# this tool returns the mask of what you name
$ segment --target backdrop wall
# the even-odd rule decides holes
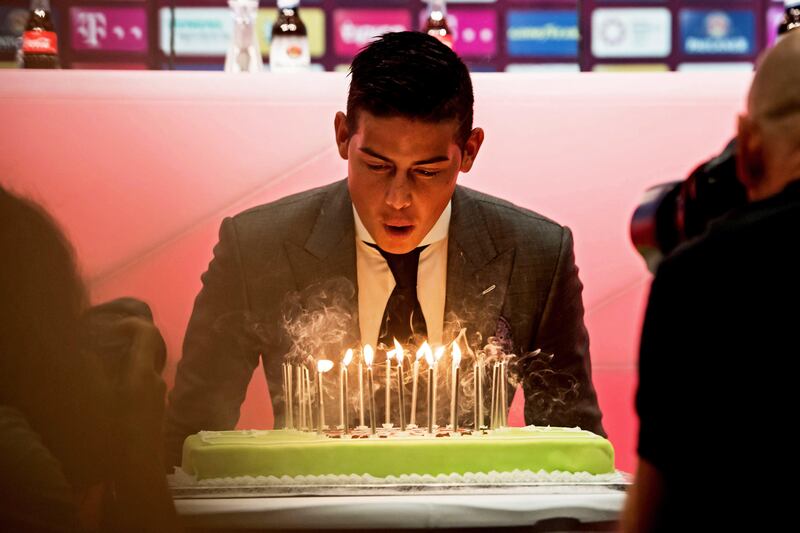
[[[347,80],[343,74],[324,73],[289,76],[227,76],[220,73],[118,72],[10,72],[0,72],[0,184],[40,201],[56,216],[73,241],[95,302],[128,294],[149,302],[169,347],[168,381],[172,383],[185,328],[223,217],[249,207],[345,177],[347,165],[338,157],[333,140],[333,115],[345,107]],[[607,430],[616,448],[619,468],[634,470],[637,422],[633,408],[639,331],[651,277],[627,237],[630,217],[647,186],[685,177],[698,163],[719,152],[734,133],[735,116],[743,104],[751,73],[583,74],[475,74],[475,123],[486,130],[486,139],[473,170],[459,179],[462,184],[529,207],[572,228],[582,277],[595,380]],[[270,427],[273,419],[261,370],[255,372],[241,415],[240,427]],[[519,398],[513,406],[512,422],[522,423]]]

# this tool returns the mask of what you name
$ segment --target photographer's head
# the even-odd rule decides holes
[[[0,188],[0,288],[0,404],[18,409],[50,450],[61,462],[67,478],[76,483],[88,482],[98,472],[94,469],[104,448],[104,439],[96,436],[105,428],[95,380],[97,367],[79,347],[78,335],[81,316],[87,305],[87,292],[77,269],[72,247],[53,219],[38,205]]]
[[[348,160],[348,183],[353,203],[364,225],[380,247],[392,253],[405,253],[416,247],[436,222],[452,196],[458,174],[470,170],[483,140],[483,130],[472,127],[473,109],[472,85],[467,68],[454,52],[433,37],[417,32],[387,33],[362,50],[353,61],[346,114],[339,112],[335,120],[336,140],[341,157]]]
[[[767,51],[759,63],[749,93],[746,114],[740,115],[738,122],[738,151],[737,155],[738,173],[748,192],[750,201],[760,200],[778,193],[790,182],[800,177],[800,32],[790,32],[773,48]]]

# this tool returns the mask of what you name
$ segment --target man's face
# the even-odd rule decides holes
[[[459,172],[470,170],[483,138],[483,131],[477,128],[472,133],[463,150],[456,144],[457,124],[454,120],[438,123],[423,122],[401,117],[380,118],[361,111],[355,133],[348,130],[345,115],[338,112],[335,122],[337,143],[341,157],[348,160],[348,186],[353,203],[364,225],[379,247],[390,253],[406,253],[417,247],[439,218],[453,194]]]

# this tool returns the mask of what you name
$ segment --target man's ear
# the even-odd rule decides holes
[[[336,113],[334,122],[336,143],[341,158],[347,160],[348,158],[348,151],[350,136],[350,132],[347,123],[347,116],[341,111]]]
[[[765,173],[763,136],[757,124],[746,114],[738,115],[737,126],[737,143],[736,160],[738,177],[750,194],[763,182]]]
[[[460,169],[463,172],[469,172],[476,158],[484,139],[484,131],[480,128],[474,128],[470,133],[470,135],[466,142],[462,151],[462,159]]]

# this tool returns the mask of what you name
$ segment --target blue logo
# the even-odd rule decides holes
[[[755,20],[752,12],[743,10],[697,10],[687,9],[680,12],[680,29],[683,52],[689,55],[722,55],[749,56],[754,52],[755,31]]]
[[[508,54],[512,56],[544,56],[573,57],[577,56],[579,36],[578,19],[576,11],[556,10],[513,10],[508,13],[508,21],[506,34]]]

